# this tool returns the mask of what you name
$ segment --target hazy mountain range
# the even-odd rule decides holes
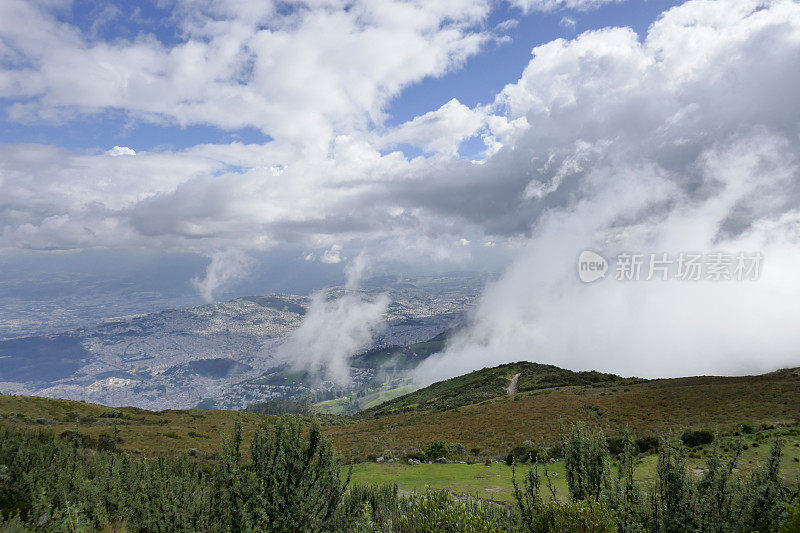
[[[292,372],[285,359],[278,358],[277,351],[302,322],[313,300],[307,295],[279,294],[238,298],[230,301],[114,319],[66,331],[0,340],[0,392],[83,400],[118,406],[129,405],[153,409],[186,408],[198,405],[238,408],[260,401],[316,392],[321,400],[343,389],[378,387],[384,382],[406,378],[408,370],[442,344],[443,334],[462,323],[485,281],[479,277],[431,277],[399,281],[395,278],[375,278],[356,291],[365,302],[387,293],[390,302],[385,313],[385,326],[355,359],[351,372],[352,384],[341,386],[304,372]],[[341,286],[325,290],[325,300],[335,300],[346,291]],[[417,350],[408,348],[432,339],[438,340]]]

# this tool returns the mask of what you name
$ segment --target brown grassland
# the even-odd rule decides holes
[[[620,433],[627,427],[642,435],[695,427],[729,432],[736,423],[771,424],[796,423],[800,418],[800,372],[793,370],[757,376],[737,377],[699,377],[657,380],[622,386],[572,386],[528,392],[438,412],[414,411],[366,419],[327,416],[322,418],[323,431],[331,437],[337,451],[350,461],[362,461],[387,449],[406,451],[421,448],[438,439],[461,443],[467,449],[480,448],[481,454],[499,456],[525,440],[547,443],[555,441],[562,424],[582,420],[603,427],[609,435]],[[81,402],[22,396],[0,395],[0,421],[19,425],[49,427],[58,432],[75,431],[97,438],[102,434],[109,435],[117,428],[121,449],[144,454],[196,450],[205,455],[218,451],[222,437],[228,435],[235,421],[242,423],[247,443],[250,431],[267,415],[223,410],[172,410],[155,412],[132,408],[113,408]]]
[[[658,380],[623,386],[568,387],[529,392],[441,412],[410,412],[329,427],[325,430],[333,439],[338,450],[346,456],[356,460],[387,449],[402,450],[424,445],[436,439],[462,443],[468,449],[480,447],[485,454],[500,454],[527,439],[546,443],[555,441],[563,424],[581,420],[603,427],[607,434],[621,433],[626,427],[641,435],[691,428],[730,430],[735,424],[747,421],[756,424],[796,423],[800,418],[800,374],[796,370],[758,376],[736,377],[698,377]]]

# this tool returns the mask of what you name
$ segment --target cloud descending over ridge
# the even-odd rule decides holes
[[[793,2],[693,2],[674,9],[657,22],[642,43],[627,29],[612,29],[584,34],[572,41],[557,41],[538,48],[519,83],[506,87],[503,96],[512,113],[524,113],[532,128],[516,143],[514,153],[501,152],[480,169],[496,166],[499,177],[525,166],[510,161],[529,157],[532,177],[521,194],[538,210],[528,244],[500,281],[487,288],[470,324],[444,351],[418,368],[418,378],[424,383],[500,362],[528,359],[579,369],[590,368],[649,377],[762,371],[800,364],[800,333],[794,325],[800,320],[800,183],[800,71],[790,66],[800,64],[800,5]],[[701,251],[760,252],[765,256],[761,278],[755,282],[624,282],[608,279],[591,286],[579,283],[575,271],[578,253],[585,249],[600,250],[609,258],[622,251],[659,252]]]

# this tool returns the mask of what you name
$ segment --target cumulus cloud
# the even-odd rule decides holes
[[[94,41],[76,27],[62,22],[48,5],[21,0],[7,0],[0,6],[0,35],[7,47],[0,50],[5,62],[15,67],[0,72],[0,97],[18,99],[7,108],[11,119],[28,122],[63,118],[121,108],[141,120],[186,124],[210,124],[229,129],[252,126],[274,137],[301,143],[308,149],[324,151],[333,134],[352,129],[363,129],[372,121],[381,119],[384,104],[404,87],[427,76],[440,75],[480,50],[490,36],[476,27],[489,14],[489,2],[466,0],[442,2],[332,2],[317,6],[283,5],[279,2],[262,2],[244,10],[238,1],[209,2],[177,1],[172,11],[182,41],[170,46],[159,41],[155,35],[144,33],[131,40]]]
[[[129,155],[133,156],[136,155],[136,151],[128,147],[114,146],[113,148],[105,152],[106,155],[115,156],[122,156]]]
[[[439,153],[451,156],[457,156],[459,145],[466,139],[478,133],[486,124],[488,117],[486,111],[479,108],[473,109],[462,104],[456,99],[452,99],[438,109],[417,117],[393,129],[381,139],[381,146],[394,146],[398,144],[405,143],[420,147],[427,153]]]

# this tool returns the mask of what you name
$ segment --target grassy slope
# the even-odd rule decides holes
[[[435,412],[418,410],[365,418],[356,422],[326,428],[339,450],[348,457],[362,458],[370,454],[380,454],[384,449],[406,450],[424,446],[435,438],[462,443],[467,449],[478,447],[489,453],[500,453],[527,439],[548,442],[554,441],[563,422],[585,420],[606,428],[611,435],[629,427],[640,434],[659,433],[667,430],[691,427],[721,428],[726,429],[739,422],[768,423],[793,423],[800,419],[800,373],[794,371],[747,377],[700,377],[659,380],[623,385],[568,386],[521,393],[512,397],[501,396],[476,404]]]
[[[504,394],[482,402],[440,411],[418,410],[375,416],[352,420],[329,418],[324,430],[333,440],[340,453],[353,460],[363,460],[369,454],[381,454],[385,449],[408,450],[424,447],[433,440],[442,439],[463,444],[468,449],[479,447],[485,455],[499,455],[525,440],[553,442],[563,421],[585,420],[599,424],[613,434],[629,426],[640,434],[660,432],[674,428],[701,427],[728,429],[734,424],[747,420],[756,424],[800,421],[800,371],[790,371],[750,377],[702,377],[660,380],[620,385],[616,381],[590,386],[568,386],[523,392],[511,397]],[[235,420],[242,421],[246,432],[265,415],[243,412],[190,410],[153,412],[132,408],[121,408],[122,418],[102,417],[113,408],[79,402],[19,396],[0,395],[0,414],[6,422],[47,426],[59,431],[78,430],[93,436],[111,432],[114,424],[118,425],[125,449],[149,452],[176,451],[195,448],[203,452],[217,451],[222,436],[227,435]]]
[[[366,410],[360,416],[365,417],[384,416],[390,414],[417,411],[441,411],[505,396],[511,377],[519,373],[518,388],[519,392],[575,385],[587,385],[603,383],[619,385],[641,381],[634,378],[625,379],[615,375],[596,372],[574,372],[549,365],[525,362],[517,362],[479,370],[454,378],[437,383]]]
[[[155,412],[134,408],[113,408],[82,402],[35,397],[0,395],[0,418],[3,422],[34,427],[45,427],[61,432],[66,430],[79,431],[96,438],[100,434],[112,434],[115,424],[119,430],[119,435],[123,440],[122,449],[147,453],[182,451],[194,448],[204,453],[218,452],[222,437],[227,436],[236,420],[241,421],[247,442],[252,428],[265,416],[251,413],[216,410],[203,411],[195,410],[172,410]],[[122,417],[103,416],[118,412]]]

